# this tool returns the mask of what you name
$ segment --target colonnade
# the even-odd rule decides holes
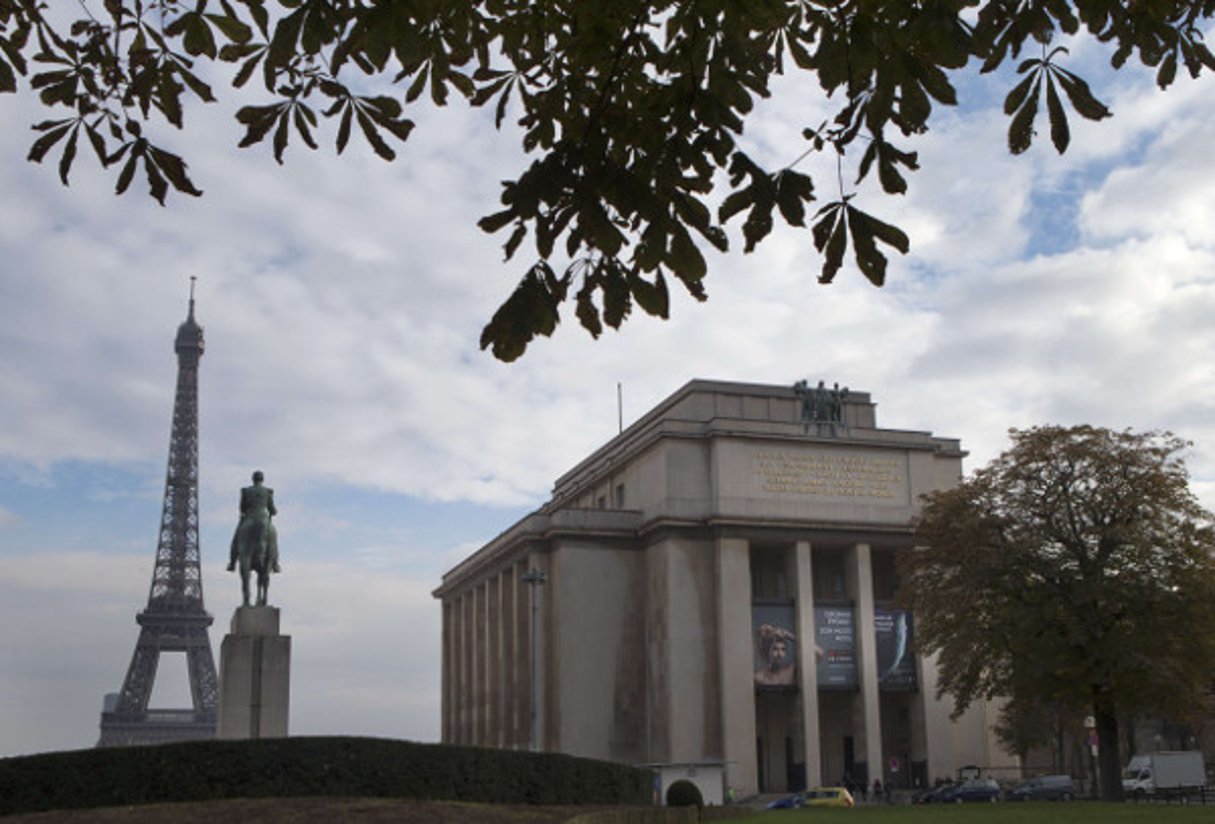
[[[536,587],[520,580],[531,566],[529,559],[509,564],[457,594],[444,599],[442,620],[441,733],[443,742],[512,749],[527,749],[531,743],[531,665],[531,607]]]
[[[777,764],[803,763],[808,785],[838,781],[850,762],[869,779],[889,780],[887,756],[908,756],[903,760],[952,762],[953,748],[947,709],[934,702],[935,675],[919,662],[919,694],[880,691],[875,610],[874,553],[869,542],[840,542],[812,546],[811,540],[778,542],[720,536],[701,546],[716,556],[699,596],[717,602],[703,617],[716,620],[714,649],[705,649],[707,669],[692,667],[685,672],[637,673],[641,679],[661,678],[664,699],[646,705],[649,729],[666,729],[668,743],[679,732],[681,745],[668,753],[652,740],[638,749],[642,757],[724,761],[730,785],[740,794],[784,790],[785,776]],[[559,739],[545,717],[546,693],[555,690],[563,672],[550,653],[554,594],[577,605],[580,593],[570,590],[570,579],[530,585],[523,576],[532,569],[548,573],[553,560],[548,553],[532,551],[444,597],[442,625],[442,741],[449,743],[516,749],[538,748],[609,750],[608,742]],[[782,578],[780,597],[792,605],[795,637],[801,652],[795,689],[769,692],[755,683],[753,611],[759,594],[771,594],[769,581],[752,581],[753,573],[764,578],[776,567]],[[852,604],[856,687],[842,692],[821,691],[816,664],[816,589]],[[704,734],[681,733],[673,710],[699,691],[700,678],[717,679],[710,701],[720,708],[720,730],[712,730],[718,710],[711,711]],[[541,674],[534,691],[540,714],[533,734],[532,637]],[[698,621],[696,609],[680,608],[680,621]],[[672,620],[668,607],[659,607],[649,620]],[[540,596],[539,623],[533,636],[533,598]],[[883,588],[892,573],[881,560]],[[712,742],[710,751],[697,751],[696,741]],[[620,654],[615,648],[586,654]],[[766,781],[760,774],[761,763],[768,766]],[[601,703],[611,709],[611,693]],[[884,735],[892,750],[883,752]],[[679,631],[696,633],[691,624]],[[644,683],[635,692],[645,695]]]
[[[797,716],[781,726],[757,711],[757,693],[751,666],[741,664],[753,660],[753,628],[751,613],[758,588],[751,578],[753,545],[745,538],[718,538],[716,547],[718,562],[718,629],[723,736],[729,784],[739,793],[783,790],[784,775],[774,782],[760,775],[761,760],[784,763],[787,758],[784,737],[773,734],[778,729],[794,729],[801,744],[807,784],[812,786],[824,781],[837,782],[844,769],[840,729],[847,729],[853,748],[852,756],[858,765],[863,764],[869,780],[884,777],[883,726],[879,685],[872,548],[869,543],[859,542],[848,544],[842,553],[845,590],[853,605],[855,650],[858,690],[847,702],[850,718],[835,718],[821,706],[816,664],[815,584],[810,541],[797,541],[783,547],[781,560],[787,573],[787,594],[793,601],[801,664],[798,670],[797,699],[785,703]],[[919,758],[927,758],[923,686],[920,693],[909,700],[907,748]]]

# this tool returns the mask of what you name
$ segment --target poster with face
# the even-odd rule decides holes
[[[795,612],[793,604],[754,604],[752,608],[753,640],[753,675],[755,685],[770,687],[792,687],[796,684],[797,639],[794,632]]]
[[[855,628],[853,606],[824,606],[815,606],[815,629],[817,649],[817,685],[822,690],[846,690],[855,689],[858,683],[855,644]]]
[[[879,689],[890,691],[916,691],[918,686],[913,640],[913,625],[911,611],[880,606],[875,606],[876,653]]]

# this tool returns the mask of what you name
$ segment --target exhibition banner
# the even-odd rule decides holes
[[[796,684],[797,640],[795,632],[795,609],[792,601],[770,604],[754,603],[752,607],[753,667],[754,684],[763,687],[792,687]]]
[[[875,606],[875,619],[876,651],[879,689],[890,691],[916,691],[918,686],[914,647],[912,614],[909,610]]]
[[[833,690],[844,690],[855,689],[858,683],[855,642],[855,630],[854,611],[852,606],[815,605],[815,623],[817,670],[817,684],[820,689]]]
[[[795,605],[790,602],[752,604],[753,667],[754,684],[763,687],[791,687],[796,685],[796,667],[798,652]],[[815,635],[812,650],[815,659],[817,687],[821,690],[856,690],[859,685],[855,607],[848,603],[820,604],[814,606]],[[913,618],[910,610],[874,605],[874,645],[878,686],[882,691],[913,692],[919,688],[915,656]]]

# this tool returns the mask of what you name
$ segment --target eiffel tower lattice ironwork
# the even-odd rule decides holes
[[[218,682],[208,631],[213,619],[204,609],[200,559],[198,511],[198,367],[204,349],[203,330],[195,320],[192,278],[188,317],[178,328],[175,343],[178,371],[164,499],[156,557],[147,607],[136,616],[141,631],[121,690],[101,714],[99,746],[122,746],[214,738],[218,712]],[[193,707],[188,709],[149,709],[149,704],[162,652],[185,653]]]

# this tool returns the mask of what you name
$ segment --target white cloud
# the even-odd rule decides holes
[[[521,364],[498,365],[475,347],[480,325],[512,287],[519,267],[501,265],[498,243],[474,227],[475,216],[493,208],[498,178],[519,161],[514,151],[476,127],[479,115],[455,112],[423,124],[397,164],[388,165],[362,150],[338,161],[294,149],[285,168],[227,148],[225,141],[195,139],[195,173],[209,190],[200,202],[179,198],[166,210],[133,195],[115,200],[94,177],[64,193],[46,170],[18,167],[9,178],[39,195],[22,201],[21,230],[6,241],[24,263],[3,313],[20,366],[0,374],[10,426],[0,426],[0,449],[8,458],[39,465],[68,457],[159,462],[167,434],[173,362],[168,340],[183,311],[186,276],[200,274],[199,313],[209,340],[201,371],[204,467],[217,488],[232,489],[258,464],[285,478],[317,477],[444,500],[524,503],[542,497],[555,474],[615,431],[614,384],[622,379],[635,413],[695,375],[787,381],[813,370],[881,391],[916,357],[975,328],[966,318],[1015,315],[1020,333],[1045,320],[1032,308],[1058,287],[1082,307],[1090,297],[1048,277],[1019,289],[1015,274],[1029,235],[1025,221],[1036,177],[1059,162],[1045,145],[1018,159],[1006,155],[1003,115],[985,110],[961,115],[946,111],[919,147],[923,165],[906,199],[875,199],[872,209],[911,231],[913,256],[893,256],[889,287],[874,291],[853,271],[843,271],[832,288],[815,284],[819,262],[807,231],[778,230],[758,253],[714,259],[706,306],[677,296],[669,323],[639,316],[593,345],[569,316],[552,341],[538,340]],[[1130,170],[1116,173],[1086,201],[1082,223],[1104,245],[1125,231]],[[791,118],[778,109],[753,139],[775,156],[816,104],[811,100]],[[1018,355],[988,331],[949,367],[962,375],[968,358],[983,372],[996,353]],[[1211,196],[1178,178],[1168,189],[1198,216]],[[1134,170],[1144,176],[1180,165],[1165,143]],[[232,129],[219,114],[206,113],[204,126],[228,137]],[[947,272],[985,287],[955,293]],[[28,137],[13,130],[2,148],[16,154]],[[1007,266],[1009,285],[991,282],[987,272]],[[1167,121],[1169,95],[1154,95],[1152,104]],[[56,243],[29,243],[26,237],[57,237]],[[985,339],[998,349],[981,361]],[[1142,131],[1158,120],[1130,119]]]
[[[103,694],[118,690],[138,634],[133,614],[147,594],[151,558],[48,551],[34,555],[0,558],[0,622],[11,630],[0,636],[0,655],[6,663],[0,682],[0,756],[36,751],[89,747],[96,742]]]
[[[998,436],[1004,426],[1037,422],[1080,422],[1141,428],[1172,426],[1200,437],[1213,434],[1197,411],[1212,402],[1212,367],[1203,355],[1213,342],[1204,316],[1215,300],[1211,254],[1191,249],[1175,239],[1164,237],[1145,243],[1130,241],[1115,250],[1087,250],[1011,265],[988,274],[983,280],[958,276],[940,293],[942,315],[952,318],[931,347],[912,363],[912,376],[929,384],[953,386],[955,403],[934,412],[949,417],[973,415],[975,400],[981,399],[991,418],[978,426]]]
[[[293,635],[293,734],[363,734],[434,741],[438,736],[437,702],[439,679],[439,612],[430,592],[436,582],[431,578],[412,578],[371,566],[354,565],[348,557],[329,563],[297,563],[272,583],[272,602],[283,607],[283,633]]]
[[[282,633],[292,636],[291,729],[293,734],[363,734],[431,741],[438,737],[437,707],[439,615],[429,591],[436,578],[415,579],[344,558],[333,563],[295,562],[271,582],[271,602],[282,609]],[[48,552],[0,558],[0,623],[21,630],[6,633],[0,644],[6,667],[0,682],[0,757],[43,749],[85,748],[96,743],[103,694],[119,691],[138,633],[134,614],[146,602],[151,556]],[[215,623],[210,633],[218,667],[221,641],[240,595],[236,576],[204,571],[204,586]],[[154,696],[184,696],[184,670],[175,673],[172,655],[165,655],[166,671],[158,676]]]
[[[1204,106],[1171,118],[1158,137],[1147,146],[1140,162],[1113,170],[1103,185],[1085,195],[1081,204],[1080,222],[1087,236],[1098,242],[1127,237],[1141,238],[1164,234],[1178,235],[1193,245],[1211,247],[1215,242],[1209,229],[1215,222],[1215,171],[1209,161],[1209,147],[1215,140],[1215,112]]]

